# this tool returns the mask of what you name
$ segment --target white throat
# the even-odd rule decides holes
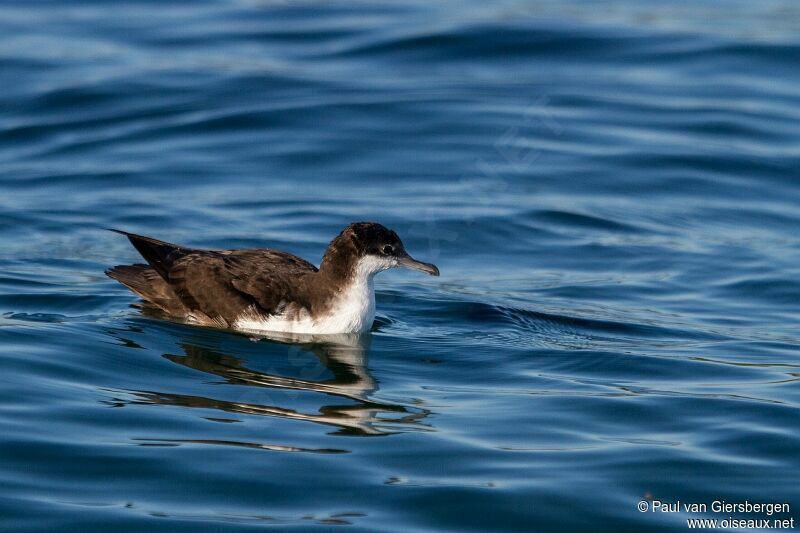
[[[317,317],[317,333],[362,333],[370,330],[374,321],[375,311],[374,276],[379,272],[391,268],[396,264],[394,259],[368,255],[359,259],[348,286],[342,287],[338,296],[331,307],[331,313],[325,317]]]

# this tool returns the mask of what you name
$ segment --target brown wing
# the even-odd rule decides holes
[[[300,303],[304,295],[297,289],[303,285],[302,280],[304,276],[317,270],[313,265],[291,254],[267,249],[256,250],[200,251],[188,254],[175,262],[168,271],[168,282],[185,305],[191,309],[195,309],[216,320],[223,319],[230,326],[240,314],[252,306],[265,315],[280,313],[288,300]]]
[[[223,326],[230,326],[242,312],[255,306],[258,311],[266,315],[279,313],[288,301],[304,304],[303,277],[318,270],[312,264],[294,255],[270,249],[253,249],[216,251],[191,249],[137,235],[121,232],[127,235],[136,248],[166,283],[190,315],[204,322],[210,321]],[[135,291],[148,299],[145,291]]]
[[[204,323],[206,318],[218,322],[223,326],[231,326],[237,316],[254,303],[253,299],[232,286],[233,277],[226,271],[222,258],[212,252],[196,251],[177,259],[166,271],[167,276],[166,280],[182,303],[190,310],[193,317]]]
[[[232,284],[236,289],[253,298],[264,313],[271,314],[278,312],[289,300],[307,308],[308,302],[304,301],[307,295],[303,289],[305,276],[318,270],[314,265],[292,254],[268,249],[259,249],[255,250],[237,250],[222,252],[227,271],[233,276]]]

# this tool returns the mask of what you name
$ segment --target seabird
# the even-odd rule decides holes
[[[252,333],[277,332],[316,334],[362,333],[370,330],[375,316],[374,276],[379,272],[396,267],[406,267],[437,276],[440,272],[435,265],[415,260],[406,251],[398,235],[380,224],[372,222],[358,222],[347,226],[327,247],[319,268],[296,255],[271,249],[204,250],[185,247],[119,230],[111,230],[126,236],[148,264],[120,265],[107,270],[106,274],[170,316],[201,325],[234,329]]]

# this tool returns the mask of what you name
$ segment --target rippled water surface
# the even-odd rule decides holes
[[[687,514],[639,513],[638,501],[788,501],[800,520],[800,333],[800,9],[794,1],[666,2],[479,2],[145,1],[6,1],[0,4],[0,460],[0,528],[10,531],[175,531],[349,527],[362,531],[685,530]],[[347,222],[376,219],[397,230],[414,256],[439,265],[439,279],[395,270],[377,277],[378,318],[369,336],[295,344],[182,325],[142,313],[134,295],[102,273],[110,265],[137,261],[136,251],[109,226],[201,247],[277,247],[318,262],[327,243]]]

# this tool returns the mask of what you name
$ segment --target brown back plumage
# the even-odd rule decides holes
[[[221,251],[194,249],[118,230],[113,230],[127,236],[133,245],[147,261],[148,265],[118,265],[105,272],[150,303],[177,317],[194,319],[202,323],[229,327],[244,311],[255,310],[265,316],[283,311],[287,301],[297,302],[309,299],[303,279],[307,274],[317,272],[316,266],[289,253],[266,249],[225,250]]]

